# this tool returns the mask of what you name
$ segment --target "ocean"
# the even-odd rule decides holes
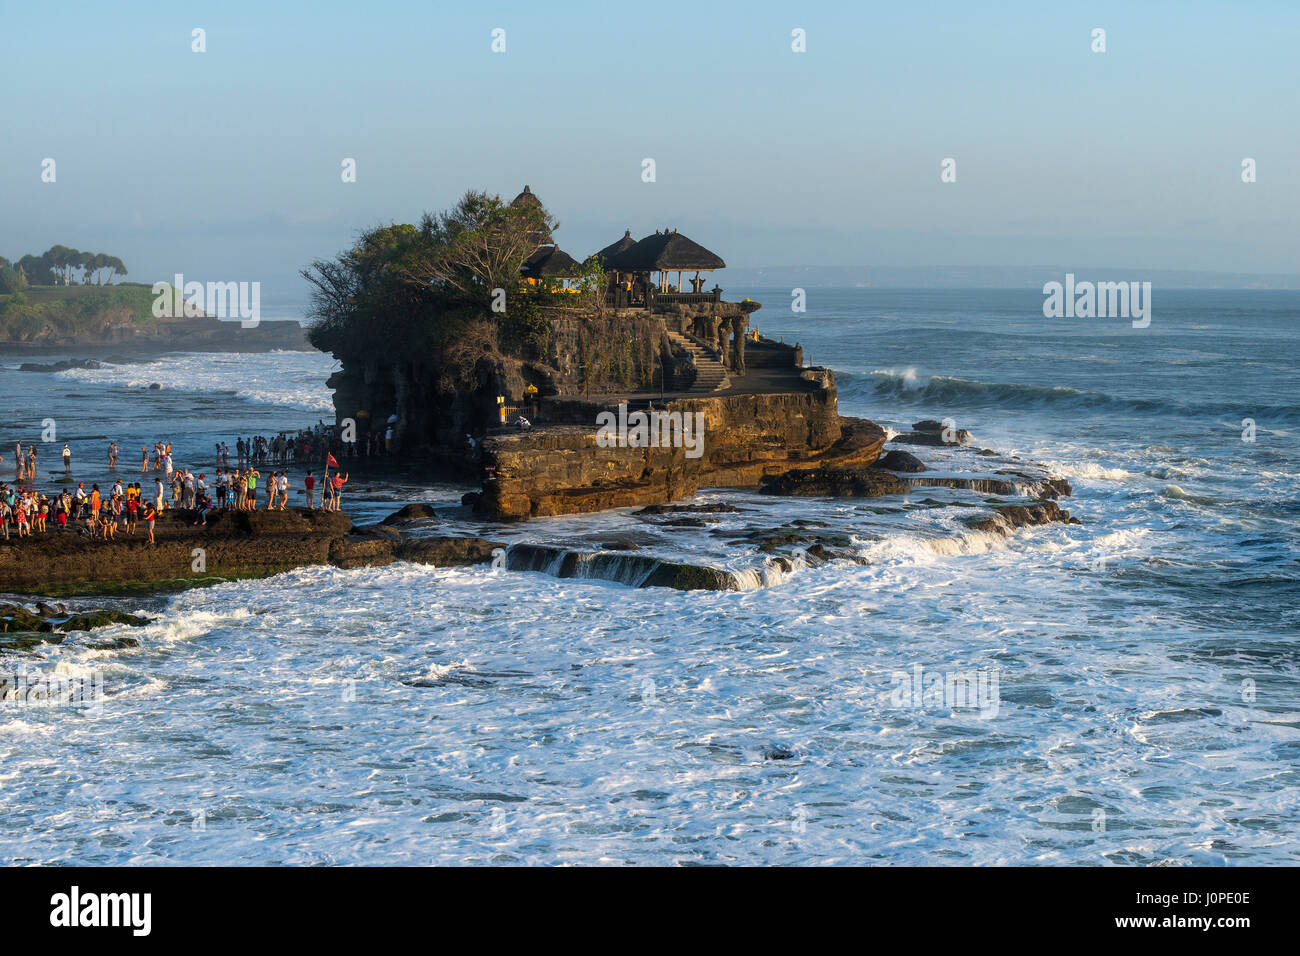
[[[634,537],[646,552],[727,568],[745,588],[724,593],[637,589],[617,578],[556,578],[541,569],[321,568],[113,604],[158,617],[144,629],[113,628],[0,658],[0,668],[103,676],[104,699],[92,709],[0,703],[0,859],[7,863],[198,864],[1292,864],[1300,863],[1300,450],[1300,292],[1155,291],[1149,328],[1120,319],[1044,319],[1040,291],[811,289],[804,314],[790,311],[790,289],[739,289],[766,305],[752,322],[836,371],[841,410],[901,432],[919,418],[950,418],[982,447],[1044,463],[1075,487],[1063,504],[1083,522],[1026,529],[1006,538],[964,530],[952,508],[892,507],[882,500],[774,499],[739,490],[702,491],[700,500],[738,508],[702,526],[671,526],[627,511],[539,520],[484,535],[563,547]],[[41,447],[43,476],[70,441],[76,470],[101,481],[104,447],[116,438],[128,479],[142,446],[170,437],[182,463],[211,466],[213,442],[329,420],[329,355],[275,353],[186,356],[54,373],[18,372],[18,363],[59,359],[0,356],[0,473],[12,478],[13,442],[38,440],[52,418],[57,438]],[[781,573],[743,535],[801,520],[839,532],[868,563],[835,562]],[[406,480],[363,484],[350,500],[357,521],[373,520],[407,501],[435,502],[443,516],[430,533],[484,529],[458,506],[463,487]],[[949,697],[910,691],[967,674],[996,695],[979,711]],[[88,646],[128,632],[140,647],[99,651]],[[927,463],[951,453],[912,448]]]

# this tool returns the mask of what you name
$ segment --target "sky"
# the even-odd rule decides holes
[[[609,3],[281,2],[172,3],[9,4],[0,31],[0,79],[9,109],[0,140],[0,254],[14,259],[57,243],[121,256],[134,280],[262,281],[265,296],[303,294],[299,268],[349,247],[360,229],[447,208],[469,187],[512,197],[528,183],[559,221],[557,244],[579,259],[623,235],[676,227],[739,268],[814,264],[851,267],[1047,266],[1059,272],[1099,267],[1296,274],[1300,259],[1300,2],[961,3],[789,2],[613,4]],[[1255,159],[1257,181],[1242,183],[1242,160]],[[956,182],[940,181],[945,158],[956,160]],[[356,182],[342,182],[343,159],[356,161]],[[792,51],[794,29],[804,30],[807,52]],[[41,181],[46,158],[55,160],[55,182]],[[192,51],[195,28],[205,32],[206,52]],[[1105,29],[1106,52],[1093,52],[1096,28]],[[497,28],[505,31],[505,53],[491,50]],[[642,180],[645,159],[654,159],[654,182]]]

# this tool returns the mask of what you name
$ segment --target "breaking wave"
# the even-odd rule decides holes
[[[1065,407],[1083,409],[1101,409],[1145,413],[1206,416],[1211,415],[1300,420],[1300,405],[1262,406],[1250,403],[1185,403],[1161,399],[1139,399],[1065,387],[983,382],[942,375],[922,376],[910,369],[877,369],[868,374],[844,373],[838,378],[841,399],[885,398],[919,404],[939,402],[967,406],[1018,408]]]

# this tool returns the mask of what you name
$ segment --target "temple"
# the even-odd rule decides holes
[[[581,261],[561,249],[549,229],[527,237],[537,245],[520,266],[518,289],[506,292],[505,310],[466,326],[463,349],[453,350],[460,378],[452,381],[444,357],[375,345],[334,351],[343,368],[331,378],[338,421],[391,422],[399,455],[432,459],[463,477],[482,482],[482,491],[468,496],[478,511],[497,519],[518,519],[674,501],[705,487],[758,487],[765,479],[803,469],[871,466],[884,443],[884,433],[871,422],[839,416],[833,372],[805,365],[801,348],[766,338],[749,324],[759,302],[725,300],[718,284],[704,288],[726,264],[721,257],[675,229],[665,227],[636,240],[630,232]],[[599,440],[599,422],[641,420],[652,415],[702,424],[687,446]],[[527,186],[510,205],[542,204]]]

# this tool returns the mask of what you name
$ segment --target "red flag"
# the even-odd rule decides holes
[[[326,467],[333,467],[337,468],[340,467],[336,459],[331,453],[327,453]]]

